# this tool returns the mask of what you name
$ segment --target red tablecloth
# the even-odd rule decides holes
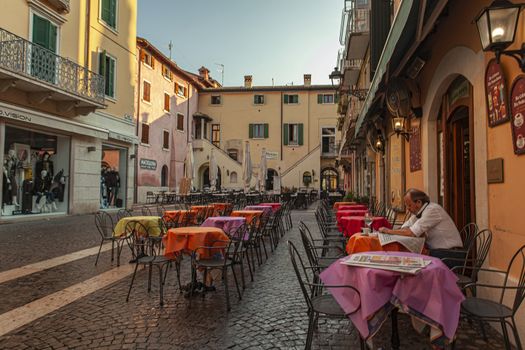
[[[362,227],[365,227],[364,216],[345,216],[340,218],[340,225],[342,229],[343,234],[347,237],[349,237],[356,233],[361,232]],[[371,226],[373,230],[377,230],[382,227],[392,228],[391,224],[388,221],[385,217],[372,217],[372,222]]]
[[[340,219],[343,217],[350,216],[363,216],[368,213],[368,210],[340,210],[336,212],[336,220],[338,225],[339,231],[342,231]]]
[[[368,208],[366,205],[356,204],[354,205],[342,205],[337,208],[337,211],[344,210],[368,210]]]
[[[338,202],[335,202],[332,209],[337,210],[339,206],[346,205],[354,205],[358,203],[355,202],[348,202],[342,201]]]

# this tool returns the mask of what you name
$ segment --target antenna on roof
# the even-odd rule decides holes
[[[272,78],[272,86],[274,86],[274,78]]]
[[[221,74],[221,85],[224,86],[224,66],[225,68],[224,64],[219,63],[215,63],[215,65],[219,66],[218,72],[222,73]]]
[[[172,50],[173,44],[172,46],[172,42],[171,39],[168,45],[169,53],[169,58],[171,62],[172,56]]]

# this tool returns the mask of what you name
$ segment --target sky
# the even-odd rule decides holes
[[[253,75],[253,86],[272,85],[272,78],[275,85],[303,85],[303,74],[312,74],[312,84],[325,84],[330,83],[328,76],[336,64],[339,46],[339,32],[343,0],[138,0],[138,25],[137,34],[149,41],[169,57],[168,43],[172,41],[172,58],[181,68],[197,73],[199,67],[204,66],[208,68],[212,77],[218,81],[222,80],[219,63],[224,65],[224,86],[240,86],[244,84],[244,75]]]

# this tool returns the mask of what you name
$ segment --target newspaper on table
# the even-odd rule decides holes
[[[347,259],[344,259],[341,263],[346,265],[353,266],[373,268],[412,274],[416,274],[431,263],[431,260],[427,260],[420,257],[405,256],[399,255],[384,255],[368,253],[351,254]]]
[[[402,245],[411,252],[414,253],[421,254],[424,246],[425,241],[425,237],[410,237],[398,235],[394,235],[381,233],[378,233],[378,236],[381,246],[391,243],[396,242]]]

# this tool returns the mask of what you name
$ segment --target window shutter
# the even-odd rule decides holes
[[[140,56],[140,61],[143,62],[145,61],[145,52],[142,50],[141,49]]]
[[[253,137],[253,135],[254,131],[253,133],[254,126],[253,124],[249,124],[249,138],[252,139]]]
[[[285,94],[284,97],[284,104],[288,104],[289,102],[289,95]]]
[[[115,96],[114,92],[115,78],[115,64],[116,64],[115,60],[111,59],[109,59],[109,63],[108,86],[108,96],[114,97]]]
[[[33,29],[32,42],[45,48],[49,48],[49,30],[50,22],[36,15],[33,15]]]
[[[151,57],[151,66],[154,70],[155,66],[155,59],[152,55]]]
[[[184,97],[188,98],[186,97],[188,97],[188,88],[186,87],[184,87]]]
[[[99,74],[105,77],[106,69],[106,51],[104,50],[103,52],[99,53]]]
[[[338,93],[334,94],[334,101],[336,104],[339,103],[339,98],[340,98]]]
[[[283,143],[284,145],[288,145],[289,144],[288,140],[289,136],[289,124],[284,124],[283,127],[284,127],[283,138]]]
[[[175,82],[174,85],[174,93],[177,94],[178,92],[178,83]]]
[[[298,143],[299,145],[303,145],[304,144],[303,135],[303,124],[301,123],[299,124],[298,125]]]
[[[322,94],[318,94],[317,97],[317,102],[318,104],[322,104],[323,102],[323,96]]]
[[[270,124],[266,123],[264,125],[264,138],[268,138],[269,136],[269,125]]]
[[[110,21],[111,13],[111,3],[110,5],[111,0],[102,0],[101,3],[101,16],[104,21],[111,25]]]
[[[48,44],[48,49],[55,53],[57,52],[57,46],[56,48],[57,40],[57,27],[50,23],[49,24],[49,31],[48,40],[49,46]]]
[[[116,11],[117,13],[116,6],[117,0],[109,0],[109,23],[108,23],[111,27],[116,28]]]

